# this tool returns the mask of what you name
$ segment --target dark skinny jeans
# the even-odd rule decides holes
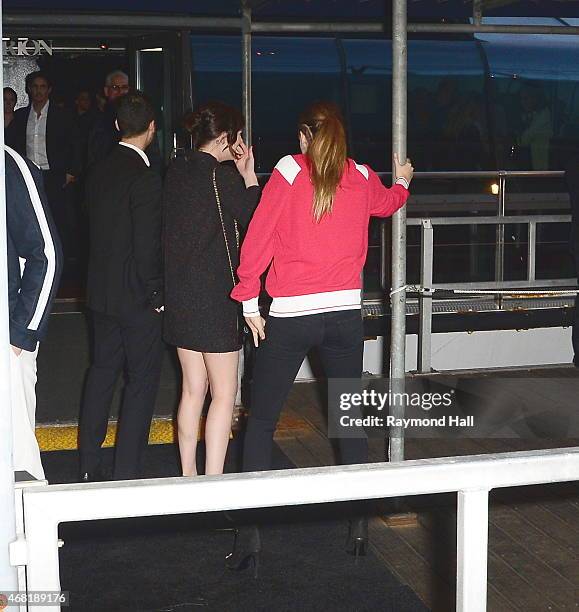
[[[327,378],[343,378],[360,379],[362,374],[363,352],[363,325],[361,311],[359,309],[283,318],[270,316],[265,327],[266,337],[261,343],[257,351],[253,374],[251,403],[244,444],[243,471],[263,471],[271,469],[273,437],[279,416],[303,360],[312,348],[317,348]],[[368,444],[366,438],[339,438],[341,464],[367,463],[368,459]]]

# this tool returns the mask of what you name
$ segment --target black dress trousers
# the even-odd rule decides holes
[[[126,364],[127,383],[125,387],[116,444],[113,479],[131,479],[140,477],[142,454],[148,442],[148,436],[158,389],[163,355],[162,328],[162,315],[148,306],[130,316],[119,317],[93,312],[94,344],[94,357],[87,378],[80,422],[79,442],[80,446],[81,472],[94,472],[100,469],[101,446],[105,439],[111,402],[117,380]]]

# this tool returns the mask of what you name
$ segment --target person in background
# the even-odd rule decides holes
[[[94,107],[93,100],[90,91],[83,89],[78,91],[74,101],[75,111],[75,117],[81,145],[81,150],[83,154],[83,170],[86,164],[85,158],[87,150],[89,133],[93,125],[97,118],[97,112]]]
[[[46,194],[63,246],[65,258],[74,257],[74,216],[72,196],[68,186],[75,181],[81,170],[81,160],[76,127],[71,113],[61,109],[51,103],[52,84],[47,74],[38,71],[29,74],[26,78],[26,90],[30,99],[30,105],[16,110],[14,120],[15,126],[14,145],[17,152],[31,160],[42,170]]]
[[[361,379],[363,354],[363,324],[361,312],[361,273],[367,254],[369,217],[388,217],[402,207],[408,198],[413,169],[409,161],[401,165],[395,158],[395,185],[387,189],[371,169],[348,158],[345,131],[339,110],[332,103],[318,102],[300,116],[298,131],[301,154],[284,156],[277,164],[265,188],[244,240],[238,272],[239,281],[230,296],[243,303],[244,316],[258,347],[253,372],[251,401],[243,451],[243,471],[271,470],[273,437],[279,415],[304,358],[316,346],[327,378]],[[227,568],[242,569],[252,560],[256,569],[261,547],[260,535],[256,526],[238,528],[234,549],[227,559]],[[362,431],[355,437],[344,436],[339,439],[341,460],[345,465],[368,462],[367,439]],[[367,543],[367,517],[351,519],[346,551],[352,554],[364,554]],[[273,299],[266,326],[259,309],[260,276],[269,267],[265,289]],[[335,406],[330,406],[331,419],[335,418]]]
[[[106,107],[107,101],[106,97],[104,95],[101,91],[97,91],[95,94],[96,105],[98,112],[104,112]]]
[[[436,146],[436,154],[432,159],[433,168],[436,170],[450,170],[452,165],[453,147],[452,138],[449,131],[454,121],[454,113],[457,105],[458,99],[456,80],[448,77],[444,77],[439,82],[433,104],[432,121],[432,132]]]
[[[128,74],[120,70],[115,70],[107,75],[103,90],[106,101],[106,105],[102,113],[98,115],[88,135],[86,162],[88,168],[92,167],[95,163],[107,157],[122,137],[115,123],[116,118],[115,103],[121,97],[127,94],[130,90]],[[160,150],[155,136],[147,148],[146,153],[152,167],[160,172],[161,166]]]
[[[87,165],[88,140],[90,131],[98,117],[98,112],[93,103],[93,98],[90,91],[86,89],[82,89],[77,92],[74,102],[75,111],[74,115],[77,128],[81,158],[81,172],[73,186],[73,193],[77,243],[77,251],[79,258],[80,269],[86,271],[88,255],[88,216],[85,207],[85,185]]]
[[[101,447],[106,434],[110,407],[116,382],[126,364],[128,377],[121,409],[113,475],[113,479],[132,479],[140,476],[142,456],[146,447],[159,383],[163,353],[162,332],[163,286],[161,256],[161,208],[162,186],[160,176],[150,168],[150,162],[145,151],[155,135],[154,111],[148,99],[140,92],[128,93],[117,101],[117,121],[122,137],[108,157],[95,165],[89,172],[86,187],[90,237],[87,296],[87,305],[92,315],[93,339],[93,356],[86,382],[80,417],[79,438],[81,481],[86,482],[102,479],[101,462]]]
[[[44,474],[38,445],[35,435],[36,390],[37,371],[36,366],[39,343],[45,337],[52,304],[59,283],[62,266],[62,255],[59,238],[51,216],[43,186],[42,173],[34,164],[9,147],[5,146],[6,225],[7,229],[8,294],[10,338],[10,385],[13,437],[13,462],[15,471],[26,471],[37,479],[44,479]]]
[[[4,114],[4,143],[14,148],[14,129],[15,125],[14,123],[15,107],[17,103],[17,95],[14,89],[5,86],[3,92]]]
[[[164,340],[176,348],[182,371],[182,393],[177,415],[179,447],[183,475],[197,475],[196,454],[199,423],[208,388],[212,396],[205,427],[206,460],[205,474],[222,474],[231,428],[232,415],[236,396],[239,350],[241,346],[238,325],[239,306],[228,294],[235,283],[234,271],[238,263],[237,222],[246,227],[257,203],[260,192],[255,172],[252,151],[247,149],[240,136],[244,121],[240,111],[218,102],[212,102],[188,115],[185,123],[192,136],[194,149],[185,156],[172,161],[167,173],[164,195],[164,213],[165,291],[166,301],[164,328]],[[221,162],[235,161],[235,167]]]
[[[519,139],[520,147],[526,147],[530,152],[531,170],[547,170],[550,166],[550,143],[554,134],[550,109],[548,107],[543,93],[538,86],[526,85],[521,89],[520,98],[521,107],[523,114],[523,129]]]

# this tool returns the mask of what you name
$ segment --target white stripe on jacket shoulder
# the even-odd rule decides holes
[[[291,186],[301,170],[301,167],[296,161],[292,155],[287,155],[279,160],[275,167],[282,175]]]
[[[369,178],[369,172],[367,167],[363,165],[359,164],[354,161],[355,168],[364,176],[367,181]]]

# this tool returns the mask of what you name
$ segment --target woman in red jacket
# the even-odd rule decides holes
[[[245,318],[257,345],[262,342],[257,352],[253,376],[251,405],[245,440],[243,471],[270,470],[273,435],[279,415],[301,365],[310,349],[317,347],[327,378],[361,379],[363,356],[363,323],[361,313],[361,274],[367,253],[370,216],[389,217],[406,203],[413,169],[409,161],[402,165],[395,159],[396,185],[387,189],[372,170],[347,158],[345,132],[338,109],[333,104],[320,102],[313,105],[300,117],[299,127],[300,155],[288,155],[278,162],[264,190],[242,246],[237,284],[230,296],[242,303]],[[239,570],[253,560],[256,568],[261,546],[257,527],[238,529],[234,551],[228,558],[228,567]],[[363,463],[368,461],[367,438],[360,437],[339,439],[341,461],[345,464]],[[367,520],[363,518],[351,521],[347,550],[354,554],[363,554],[367,540]],[[259,311],[260,276],[271,263],[265,284],[268,293],[273,299],[265,332],[265,322]]]

